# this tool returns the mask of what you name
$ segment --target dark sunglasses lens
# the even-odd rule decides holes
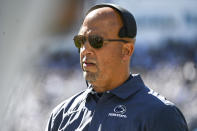
[[[75,36],[73,40],[74,40],[75,45],[77,48],[81,48],[81,47],[85,42],[85,37],[83,36],[77,35],[79,36]]]
[[[102,47],[103,45],[103,38],[99,36],[89,36],[88,39],[90,43],[90,44],[93,48],[97,48],[97,49]]]

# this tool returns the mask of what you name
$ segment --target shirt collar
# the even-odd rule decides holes
[[[115,95],[123,99],[125,99],[130,96],[133,95],[143,87],[145,87],[144,83],[141,78],[139,74],[133,74],[135,75],[130,75],[129,79],[121,85],[119,87],[115,88],[112,90],[110,92]]]

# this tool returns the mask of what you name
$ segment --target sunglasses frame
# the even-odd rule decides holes
[[[75,35],[77,36],[73,36],[75,37],[73,38],[75,46],[79,49],[81,48],[82,44],[84,44],[86,41],[88,37],[88,40],[91,46],[92,47],[96,49],[102,48],[104,41],[113,42],[117,41],[120,42],[127,43],[130,41],[119,39],[105,39],[101,36],[97,35],[91,35],[87,37],[83,35]],[[93,39],[94,39],[96,38],[99,40],[96,42],[98,43],[94,43]],[[81,40],[78,39],[81,37]],[[100,42],[98,42],[99,41],[100,39]]]

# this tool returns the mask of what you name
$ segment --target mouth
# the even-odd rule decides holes
[[[95,58],[87,58],[86,56],[82,59],[80,60],[82,60],[81,63],[82,61],[81,66],[83,71],[96,72],[97,70],[97,62]]]
[[[87,67],[96,66],[96,63],[87,61],[83,62],[82,63],[83,67]]]

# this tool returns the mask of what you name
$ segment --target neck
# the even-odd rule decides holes
[[[96,83],[100,83],[98,84],[94,83],[92,83],[93,87],[96,92],[103,92],[111,90],[120,86],[121,85],[129,78],[130,73],[129,71],[126,73],[122,73],[118,74],[114,77],[110,79],[106,80],[103,80]],[[100,84],[101,83],[105,83],[104,84]]]

